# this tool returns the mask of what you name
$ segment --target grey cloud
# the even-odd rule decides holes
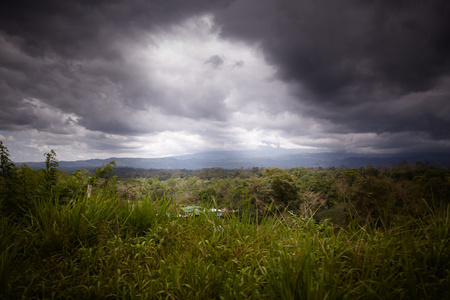
[[[346,1],[324,0],[316,1],[264,0],[262,1],[238,1],[230,9],[223,12],[217,19],[222,25],[222,36],[258,41],[266,55],[267,59],[278,67],[280,76],[287,80],[297,80],[303,83],[314,93],[325,98],[338,95],[343,89],[356,84],[362,84],[369,87],[380,82],[407,92],[412,90],[421,91],[431,88],[438,77],[448,72],[450,43],[447,38],[450,33],[450,21],[447,17],[450,7],[447,1],[399,1],[400,4],[392,4],[392,1]]]
[[[24,123],[31,127],[39,125],[37,130],[46,130],[51,128],[47,120],[39,120],[39,116],[23,110],[20,103],[22,99],[35,98],[64,113],[78,116],[77,124],[89,129],[118,134],[139,134],[152,132],[156,129],[133,119],[135,112],[147,112],[151,119],[152,109],[156,108],[165,113],[189,118],[226,120],[225,111],[220,103],[227,95],[217,87],[196,87],[204,90],[188,89],[189,94],[168,90],[148,78],[148,71],[127,57],[129,47],[148,46],[149,41],[153,44],[148,32],[160,32],[190,17],[225,7],[229,1],[218,1],[196,0],[187,2],[182,0],[152,1],[135,0],[126,2],[118,1],[72,1],[64,3],[57,1],[19,1],[6,3],[4,10],[0,10],[0,61],[3,65],[0,69],[0,88],[3,92],[1,100],[4,105],[0,108],[0,114],[7,116],[0,123],[2,129],[24,128]],[[223,56],[212,56],[209,62],[213,67],[219,67],[223,62]]]
[[[236,60],[233,64],[233,67],[240,68],[244,67],[245,63],[243,60],[238,60],[237,62]]]
[[[260,109],[279,116],[288,111],[299,118],[277,123],[276,119],[235,126],[280,130],[282,134],[304,137],[310,132],[318,139],[332,139],[351,134],[376,134],[380,148],[399,148],[416,134],[415,142],[436,147],[450,139],[449,99],[450,95],[450,2],[442,0],[419,1],[295,0],[191,0],[133,0],[129,1],[109,0],[96,1],[17,0],[3,2],[0,16],[0,129],[13,131],[33,129],[54,134],[71,134],[81,128],[106,134],[117,134],[129,137],[175,129],[198,121],[211,130],[191,127],[193,131],[219,145],[234,142],[232,130],[220,128],[230,126],[230,103],[225,103],[233,88],[221,86],[222,81],[214,81],[214,74],[229,70],[242,73],[252,68],[251,60],[244,61],[216,49],[209,53],[199,73],[185,74],[179,84],[166,85],[150,74],[153,70],[142,68],[140,60],[129,58],[129,49],[159,46],[150,34],[170,31],[171,26],[195,16],[212,13],[222,39],[258,48],[276,71],[274,80],[283,80],[291,90],[288,96],[278,97],[278,92],[247,88],[235,96],[243,103],[232,103],[233,108],[249,114]],[[320,129],[309,130],[312,120],[321,124]],[[115,142],[99,142],[96,148],[106,148]],[[23,101],[36,98],[41,104]],[[197,80],[190,78],[198,75],[203,77]],[[108,139],[100,134],[97,139]]]
[[[0,28],[8,35],[21,38],[21,48],[32,56],[45,56],[52,53],[68,58],[89,58],[104,57],[110,59],[117,59],[121,57],[114,47],[114,41],[121,39],[131,40],[135,42],[141,40],[144,31],[157,29],[183,20],[197,14],[205,13],[211,10],[226,6],[229,1],[223,0],[212,1],[202,0],[185,1],[181,0],[153,1],[138,0],[122,1],[117,0],[93,1],[86,1],[80,0],[63,2],[54,0],[33,1],[29,0],[15,0],[4,3],[0,12]]]
[[[227,96],[220,91],[209,89],[207,89],[196,93],[191,94],[187,97],[196,97],[196,101],[189,101],[186,96],[178,95],[172,98],[165,98],[165,104],[162,111],[167,114],[199,120],[207,120],[226,121],[228,117],[226,108],[224,105],[223,100]]]
[[[387,101],[376,101],[355,103],[354,105],[337,108],[334,105],[329,107],[324,107],[324,105],[309,105],[303,107],[303,112],[318,118],[331,121],[327,126],[326,131],[330,133],[359,133],[370,132],[379,134],[386,133],[414,132],[421,133],[426,133],[431,139],[438,140],[449,140],[450,134],[446,128],[450,128],[450,121],[446,116],[450,109],[450,84],[448,88],[438,87],[431,91],[419,93],[411,93],[401,97]]]
[[[209,64],[215,69],[219,68],[220,67],[224,64],[225,60],[225,57],[222,55],[214,55],[205,61],[205,64]]]
[[[429,137],[450,139],[450,132],[444,129],[450,127],[449,121],[436,116],[438,111],[448,106],[444,100],[450,97],[448,90],[437,100],[425,99],[412,105],[405,105],[405,110],[390,111],[391,104],[401,98],[416,93],[439,91],[439,81],[450,74],[450,3],[446,1],[347,1],[325,0],[313,1],[269,0],[255,1],[235,1],[229,9],[220,12],[215,20],[222,26],[222,37],[247,41],[260,46],[267,60],[277,68],[279,78],[303,87],[298,97],[306,114],[329,121],[341,130],[349,132],[393,132],[412,131],[429,133]]]

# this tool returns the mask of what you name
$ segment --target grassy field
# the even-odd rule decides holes
[[[204,213],[197,217],[179,217],[174,203],[162,197],[156,201],[144,200],[138,203],[121,203],[95,196],[89,199],[81,197],[61,206],[57,201],[40,201],[20,222],[7,217],[1,218],[0,247],[1,254],[0,271],[0,297],[8,299],[325,299],[450,299],[450,254],[449,249],[450,207],[446,205],[431,207],[420,218],[405,217],[401,224],[391,228],[377,229],[370,224],[362,226],[356,221],[339,228],[328,223],[316,224],[313,220],[291,215],[287,212],[274,214],[268,212],[256,221],[250,211],[242,211],[238,217],[219,218],[213,214]]]

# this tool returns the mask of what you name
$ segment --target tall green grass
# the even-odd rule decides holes
[[[163,197],[152,202],[149,197],[139,202],[126,203],[95,196],[90,198],[78,198],[62,206],[56,201],[39,202],[22,222],[2,218],[0,233],[0,296],[9,299],[275,299],[442,299],[450,297],[450,259],[449,246],[450,209],[448,205],[433,207],[420,219],[409,217],[402,225],[382,230],[370,224],[363,226],[356,220],[347,227],[337,228],[329,223],[316,224],[312,218],[301,218],[286,212],[266,213],[263,217],[251,212],[249,207],[238,216],[222,219],[207,211],[196,217],[180,217],[175,203]]]

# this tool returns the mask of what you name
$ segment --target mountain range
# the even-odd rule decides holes
[[[186,155],[157,158],[121,158],[113,157],[106,159],[95,159],[72,161],[60,161],[60,170],[71,171],[82,169],[93,169],[101,167],[114,160],[118,168],[123,167],[145,169],[198,169],[218,167],[227,169],[261,167],[276,167],[284,169],[298,167],[324,167],[343,167],[350,168],[365,167],[370,165],[374,167],[383,166],[394,166],[404,162],[409,163],[422,162],[438,168],[450,168],[450,153],[413,153],[391,154],[366,154],[339,152],[306,152],[297,150],[267,147],[262,149],[238,151],[217,151],[203,152]],[[45,168],[45,162],[21,162],[34,169]]]

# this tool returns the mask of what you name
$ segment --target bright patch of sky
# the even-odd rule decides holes
[[[92,104],[92,110],[108,110],[111,123],[121,122],[140,134],[104,134],[98,131],[86,129],[82,124],[83,115],[67,113],[38,99],[24,99],[26,109],[31,108],[35,116],[45,120],[54,127],[51,131],[27,130],[15,133],[6,143],[11,149],[12,158],[19,161],[42,160],[42,153],[54,149],[62,160],[75,160],[95,157],[106,158],[113,156],[134,157],[159,157],[192,153],[199,151],[251,149],[268,145],[285,148],[312,148],[291,142],[282,132],[291,125],[309,126],[313,120],[304,120],[298,115],[286,111],[286,106],[294,106],[295,102],[289,91],[287,84],[275,78],[275,69],[266,63],[256,44],[252,45],[221,39],[219,28],[215,27],[213,17],[208,15],[189,19],[185,23],[170,27],[144,37],[148,43],[132,45],[122,45],[126,65],[134,72],[136,89],[141,92],[126,99],[122,99],[123,91],[131,88],[114,84],[98,93],[99,103]],[[87,62],[80,61],[81,68],[91,69],[112,68],[101,61]]]

